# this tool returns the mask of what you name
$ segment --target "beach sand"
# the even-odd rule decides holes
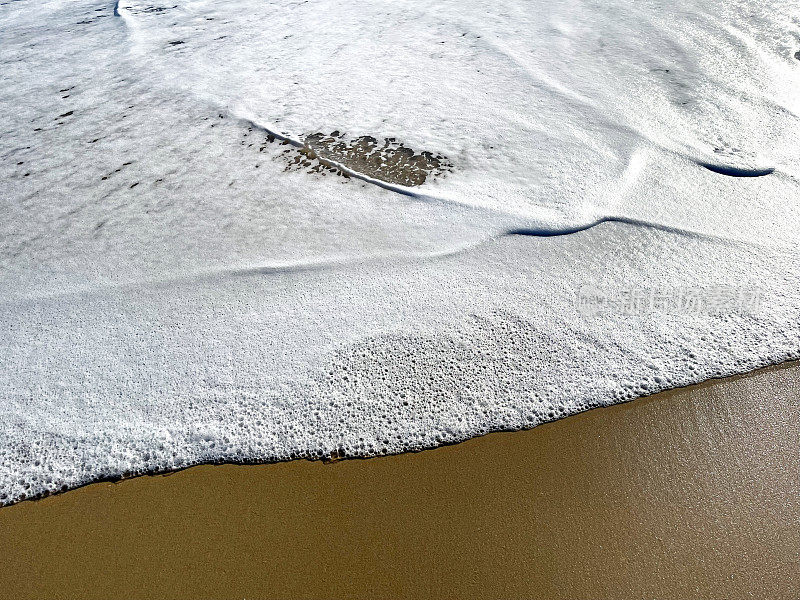
[[[200,466],[167,476],[145,476],[121,482],[95,484],[57,496],[0,509],[0,546],[3,550],[0,595],[11,598],[536,598],[561,599],[800,598],[800,371],[795,363],[661,394],[614,407],[597,409],[525,432],[500,433],[425,452],[328,464],[304,461],[260,466]]]

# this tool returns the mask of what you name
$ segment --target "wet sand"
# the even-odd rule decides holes
[[[460,444],[415,454],[325,464],[305,461],[263,466],[200,466],[167,476],[142,477],[118,483],[100,483],[57,496],[0,509],[1,596],[12,598],[533,598],[564,599],[800,598],[800,371],[795,363],[589,412],[524,432],[494,434]]]

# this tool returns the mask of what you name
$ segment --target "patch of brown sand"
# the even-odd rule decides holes
[[[452,166],[444,156],[425,151],[419,153],[399,142],[394,138],[384,138],[382,142],[370,136],[364,136],[353,138],[337,131],[327,135],[316,133],[305,137],[302,147],[290,146],[279,155],[287,164],[286,170],[295,170],[304,169],[309,173],[333,173],[347,178],[351,175],[340,169],[339,165],[352,173],[391,184],[410,187],[423,185],[428,177],[439,177],[452,170]],[[278,138],[267,136],[267,142],[275,142]]]
[[[115,484],[101,483],[61,495],[0,509],[1,596],[25,598],[474,598],[623,599],[800,598],[800,371],[795,363],[589,412],[529,431],[490,435],[456,445],[415,454],[326,464],[305,461],[263,466],[199,466],[170,476],[142,477]]]

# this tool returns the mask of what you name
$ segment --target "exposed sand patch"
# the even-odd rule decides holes
[[[328,135],[317,133],[305,137],[303,147],[289,147],[280,154],[281,158],[287,162],[287,170],[305,169],[310,173],[331,173],[346,177],[351,175],[339,168],[340,165],[360,175],[392,184],[409,187],[420,186],[429,178],[439,177],[452,170],[452,166],[444,156],[426,151],[417,152],[393,138],[384,138],[382,142],[371,136],[350,137],[337,131]],[[274,142],[275,138],[268,138],[269,142]]]

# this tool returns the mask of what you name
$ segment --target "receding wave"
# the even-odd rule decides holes
[[[526,428],[592,408],[800,356],[798,111],[797,8],[786,2],[693,2],[688,6],[500,1],[376,3],[120,0],[116,3],[53,2],[41,13],[18,1],[2,5],[0,175],[5,203],[0,232],[0,503],[7,504],[95,481],[219,461],[244,462],[373,455],[429,448],[493,431]]]

